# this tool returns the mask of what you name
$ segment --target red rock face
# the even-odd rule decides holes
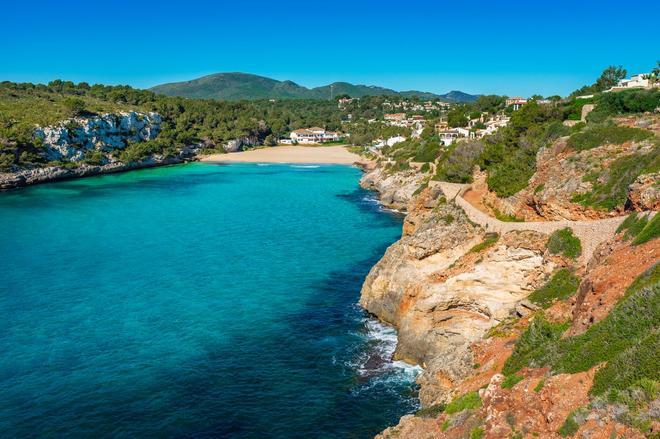
[[[656,239],[635,247],[623,242],[616,243],[611,253],[600,263],[591,269],[583,280],[578,294],[573,300],[573,324],[566,335],[576,335],[585,331],[588,327],[604,318],[624,295],[627,288],[638,276],[660,260],[660,240]]]

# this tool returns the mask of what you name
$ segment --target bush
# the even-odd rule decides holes
[[[588,193],[574,196],[573,201],[586,206],[591,206],[607,210],[612,210],[624,206],[627,200],[629,185],[634,182],[637,176],[648,173],[660,171],[660,148],[656,147],[646,154],[635,154],[623,156],[611,163],[609,167],[605,171],[605,178],[594,179],[591,193]],[[599,182],[602,179],[604,183]]]
[[[579,409],[571,413],[570,413],[565,421],[558,431],[559,434],[564,437],[573,436],[579,429],[579,425],[577,421],[576,422],[576,417],[580,414],[581,410]]]
[[[590,121],[601,121],[609,116],[632,113],[653,112],[655,108],[660,107],[660,90],[656,89],[650,90],[633,90],[614,93],[604,93],[595,97],[596,107],[587,118]]]
[[[660,368],[658,322],[660,322],[660,264],[657,264],[637,278],[627,290],[625,295],[607,317],[591,326],[583,334],[562,339],[561,335],[566,325],[548,323],[542,316],[535,318],[526,331],[521,335],[503,369],[505,375],[513,374],[525,366],[533,367],[550,366],[555,373],[573,373],[586,371],[600,363],[607,362],[605,366],[596,373],[591,393],[596,395],[615,390],[623,390],[643,379],[657,379]]]
[[[506,376],[504,380],[502,381],[501,386],[504,389],[509,389],[513,387],[516,384],[524,379],[524,376],[520,375],[514,375],[516,374],[512,375]]]
[[[654,239],[658,238],[660,235],[660,214],[656,214],[648,223],[639,233],[635,238],[632,243],[634,245],[639,245]]]
[[[471,253],[477,253],[482,251],[492,246],[497,242],[499,238],[499,234],[495,233],[488,233],[484,236],[484,240],[480,243],[474,246],[470,250]]]
[[[451,145],[446,151],[438,164],[434,180],[454,182],[455,183],[471,183],[473,170],[478,161],[481,154],[485,146],[479,141],[461,141]]]
[[[534,303],[544,308],[548,307],[556,300],[563,300],[573,295],[577,290],[581,280],[568,269],[564,268],[557,271],[547,283],[542,287],[538,289],[528,296],[528,299]]]
[[[482,403],[477,391],[473,391],[465,394],[454,400],[446,406],[445,411],[446,414],[452,414],[460,412],[464,410],[472,409],[480,407]]]
[[[495,208],[494,207],[493,211],[496,218],[497,219],[504,222],[523,222],[524,220],[513,215],[507,214],[502,212]]]
[[[532,367],[539,367],[545,364],[550,350],[560,338],[563,332],[568,328],[568,324],[564,323],[557,324],[548,322],[542,314],[536,316],[526,330],[521,335],[517,341],[512,354],[506,361],[502,371],[506,375],[511,375],[518,371],[523,367],[527,366]]]
[[[640,141],[652,137],[653,134],[648,130],[608,124],[606,125],[597,125],[585,128],[585,130],[571,135],[567,142],[567,146],[577,151],[581,151],[591,149],[606,144],[622,144],[628,141]]]
[[[574,236],[570,228],[565,228],[556,231],[551,235],[547,245],[548,250],[553,254],[562,254],[567,257],[574,259],[580,255],[582,250],[579,238]]]

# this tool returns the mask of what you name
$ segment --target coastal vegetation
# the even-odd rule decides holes
[[[603,394],[609,391],[623,391],[643,379],[656,380],[660,365],[656,354],[659,348],[660,339],[657,332],[657,323],[660,319],[660,265],[656,265],[639,276],[627,290],[625,296],[605,318],[591,326],[582,334],[570,337],[561,338],[567,324],[560,323],[549,323],[542,314],[535,317],[533,321],[517,342],[512,355],[507,361],[502,372],[506,374],[513,374],[525,366],[532,367],[550,366],[555,373],[574,373],[588,370],[601,362],[607,362],[605,366],[599,369],[596,373],[591,393],[595,395]]]
[[[581,280],[567,268],[562,268],[553,274],[551,278],[546,284],[529,295],[528,299],[534,303],[544,308],[548,307],[556,300],[563,300],[575,294]]]
[[[561,254],[569,258],[575,259],[580,255],[582,250],[580,240],[575,236],[570,228],[563,228],[565,229],[558,230],[552,233],[548,241],[547,247],[549,252],[553,254]]]

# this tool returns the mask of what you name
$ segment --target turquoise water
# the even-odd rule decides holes
[[[396,334],[368,318],[356,305],[364,276],[390,243],[400,235],[400,218],[379,209],[371,195],[357,188],[359,170],[346,166],[232,165],[191,164],[57,183],[0,194],[0,420],[0,437],[84,436],[89,437],[369,437],[416,407],[414,370],[390,361]]]

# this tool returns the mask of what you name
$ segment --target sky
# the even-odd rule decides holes
[[[0,80],[45,83],[54,79],[128,85],[140,88],[189,79],[217,72],[246,72],[294,82],[311,88],[337,81],[383,86],[399,90],[417,90],[444,93],[451,90],[482,94],[528,95],[563,95],[592,82],[607,65],[623,65],[631,74],[648,72],[660,58],[660,1],[631,2],[563,0],[487,1],[474,0],[362,1],[209,1],[191,0],[176,2],[166,0],[42,1],[8,1],[3,5],[0,32]]]

